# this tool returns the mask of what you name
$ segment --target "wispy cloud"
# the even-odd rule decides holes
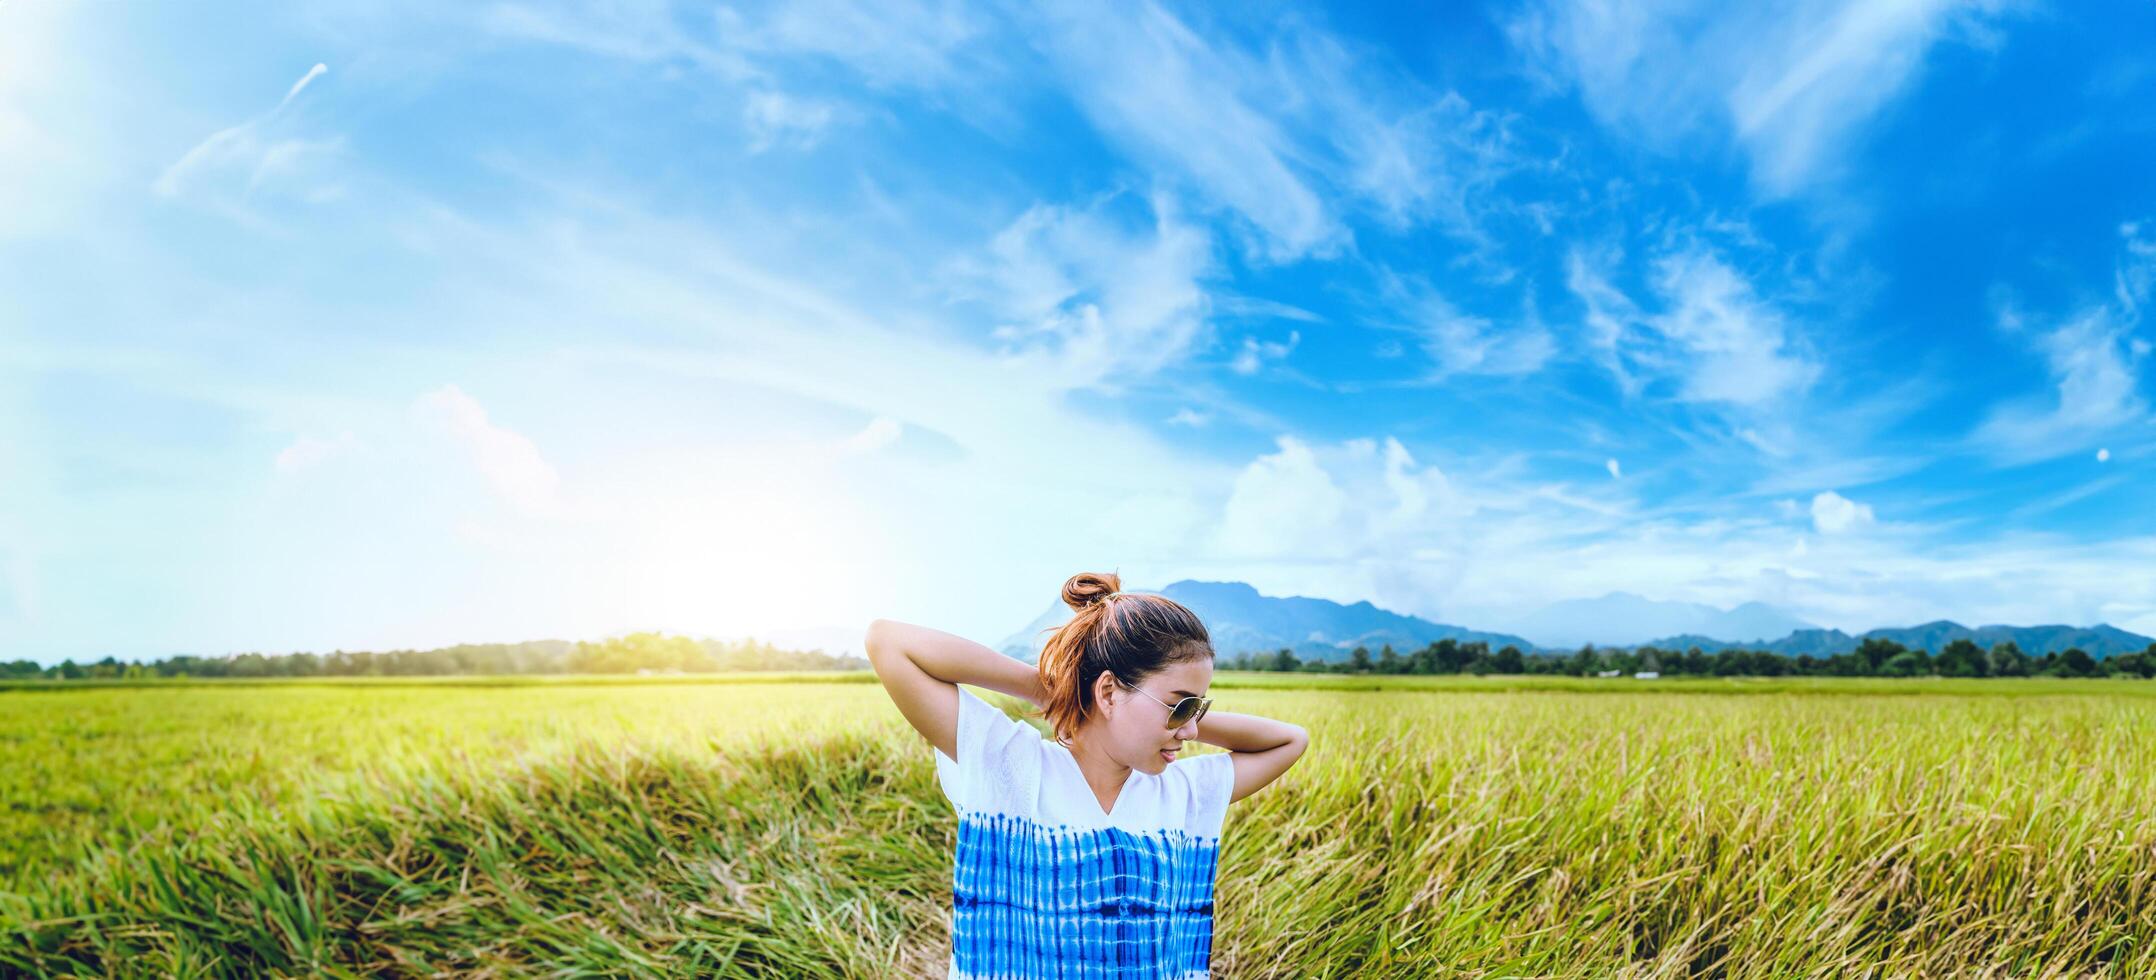
[[[413,404],[414,416],[456,439],[470,455],[472,463],[493,489],[527,515],[542,517],[560,516],[566,509],[559,475],[529,437],[493,422],[479,402],[456,385],[447,385],[419,396]]]
[[[1379,323],[1412,333],[1433,365],[1425,380],[1439,382],[1456,375],[1519,375],[1537,372],[1558,353],[1557,341],[1550,331],[1529,313],[1501,324],[1461,311],[1422,276],[1400,274],[1381,269]]]
[[[1822,369],[1787,316],[1757,295],[1753,285],[1709,248],[1691,244],[1663,254],[1653,262],[1650,284],[1662,302],[1660,312],[1645,310],[1612,284],[1591,254],[1575,249],[1568,261],[1568,285],[1584,306],[1586,333],[1599,360],[1629,397],[1641,395],[1651,381],[1666,379],[1675,383],[1674,399],[1745,408],[1766,406],[1801,394],[1820,378]]]
[[[1612,130],[1665,150],[1685,146],[1702,131],[1723,133],[1750,156],[1755,184],[1767,196],[1790,195],[1832,175],[1864,126],[1913,85],[1926,54],[1941,41],[1962,40],[1992,47],[1999,35],[1983,30],[1999,9],[1996,3],[1943,0],[1811,0],[1775,5],[1703,5],[1686,0],[1612,5],[1591,0],[1555,0],[1531,7],[1508,25],[1510,37],[1553,83],[1576,90],[1589,109]]]
[[[983,258],[954,262],[954,275],[961,289],[986,301],[1000,321],[992,333],[1007,356],[1060,389],[1121,384],[1126,373],[1142,376],[1175,364],[1203,346],[1208,336],[1207,297],[1199,281],[1213,269],[1210,236],[1182,218],[1170,197],[1155,194],[1146,204],[1148,224],[1118,208],[1119,201],[1105,198],[1083,208],[1039,204],[1025,211],[989,243]]]
[[[1872,508],[1868,505],[1855,502],[1833,491],[1825,491],[1816,495],[1811,502],[1810,513],[1813,525],[1821,534],[1844,534],[1874,523],[1875,518]]]
[[[1300,332],[1291,330],[1285,341],[1262,340],[1253,336],[1245,336],[1242,340],[1242,346],[1230,364],[1230,369],[1239,374],[1250,375],[1257,373],[1269,361],[1275,361],[1285,358],[1300,341]]]
[[[319,62],[295,81],[275,107],[246,121],[214,132],[164,169],[150,186],[162,198],[192,200],[259,227],[267,226],[254,207],[259,195],[273,195],[317,203],[337,199],[344,189],[327,170],[346,144],[342,135],[307,136],[305,124],[291,116],[291,106],[306,88],[329,69]]]
[[[1194,191],[1248,221],[1259,233],[1253,252],[1275,262],[1335,254],[1352,240],[1343,212],[1366,205],[1396,228],[1435,218],[1462,233],[1471,233],[1474,195],[1513,164],[1502,119],[1473,109],[1457,93],[1435,92],[1313,25],[1288,23],[1259,51],[1201,35],[1164,7],[1147,1],[1128,11],[1067,2],[1046,5],[1034,38],[1058,67],[1063,86],[1097,127],[1147,165],[1184,176]]]
[[[1996,406],[1971,437],[2004,463],[2022,463],[2088,451],[2103,434],[2146,416],[2146,404],[2138,392],[2137,369],[2148,349],[2146,342],[2137,342],[2107,309],[2088,310],[2058,327],[2033,334],[2028,343],[2041,357],[2055,388],[2050,399],[2022,398]]]
[[[758,153],[781,146],[797,149],[811,149],[839,114],[831,103],[804,99],[773,90],[761,90],[750,94],[744,104],[744,121],[750,137],[749,152]]]
[[[2121,228],[2125,249],[2114,277],[2114,303],[2086,308],[2047,330],[2028,323],[2028,315],[2010,306],[1999,311],[1998,324],[2002,332],[2024,343],[2042,359],[2053,389],[2047,397],[2018,397],[1995,405],[1968,440],[1999,463],[2014,465],[2094,450],[2107,434],[2151,418],[2140,388],[2141,365],[2151,352],[2151,341],[2136,335],[2156,264],[2156,250],[2138,236],[2138,226],[2130,223]],[[2147,439],[2144,431],[2128,438]]]
[[[996,70],[990,34],[1000,26],[998,16],[979,6],[945,0],[810,0],[721,8],[717,15],[718,38],[729,48],[753,58],[815,56],[841,63],[860,73],[871,86],[936,90],[976,83],[982,74]]]

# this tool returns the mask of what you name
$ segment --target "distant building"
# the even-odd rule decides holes
[[[1596,677],[1616,677],[1621,675],[1621,671],[1617,670],[1607,670],[1603,671],[1597,671]]]
[[[1634,674],[1634,677],[1640,679],[1654,679],[1659,677],[1658,671],[1639,671]]]

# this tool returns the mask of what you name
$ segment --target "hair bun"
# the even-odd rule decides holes
[[[1120,580],[1118,574],[1085,572],[1070,577],[1062,588],[1061,599],[1074,610],[1082,610],[1100,602],[1108,596],[1120,591]]]

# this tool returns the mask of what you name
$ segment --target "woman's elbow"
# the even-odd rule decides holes
[[[899,649],[893,641],[891,628],[895,621],[879,618],[872,621],[866,629],[863,638],[863,648],[865,657],[880,677],[884,672],[884,666],[892,655],[898,653]]]

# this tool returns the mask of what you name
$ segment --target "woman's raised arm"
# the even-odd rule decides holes
[[[1229,749],[1235,776],[1235,783],[1230,803],[1242,799],[1276,779],[1295,763],[1308,745],[1309,735],[1302,726],[1252,715],[1209,710],[1199,723],[1197,741]]]
[[[1019,697],[1039,707],[1046,697],[1036,668],[975,642],[934,628],[879,618],[868,626],[864,641],[867,657],[883,685],[907,721],[941,752],[955,759],[959,684],[967,684]]]

